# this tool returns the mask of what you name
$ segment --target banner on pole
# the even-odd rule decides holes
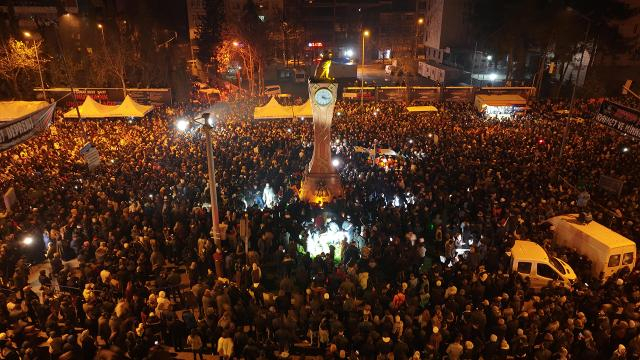
[[[612,177],[604,175],[601,175],[599,181],[599,186],[603,189],[612,193],[614,193],[620,196],[624,183],[624,181],[617,178]]]
[[[88,143],[83,146],[83,147],[80,151],[80,153],[83,157],[89,168],[91,171],[101,164],[101,159],[98,151],[92,144]]]
[[[634,109],[606,100],[602,104],[598,113],[595,118],[597,121],[603,124],[621,132],[640,139],[640,110]]]

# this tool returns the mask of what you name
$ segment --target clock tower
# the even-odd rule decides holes
[[[322,77],[310,78],[308,87],[313,117],[313,135],[314,145],[312,158],[304,173],[304,179],[299,194],[301,200],[322,205],[343,194],[343,190],[339,175],[336,172],[332,164],[331,147],[331,126],[337,94],[338,85],[329,77],[330,59],[318,66],[323,72],[317,71],[316,75],[320,72]]]

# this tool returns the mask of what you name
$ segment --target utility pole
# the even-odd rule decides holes
[[[559,159],[562,159],[564,149],[568,132],[568,123],[572,120],[573,116],[573,111],[575,100],[575,96],[577,84],[581,70],[583,61],[586,44],[588,40],[589,33],[591,25],[591,21],[588,17],[584,17],[587,21],[587,28],[586,28],[584,41],[581,47],[581,52],[579,64],[575,77],[573,86],[568,115],[568,119],[565,123],[559,156]]]

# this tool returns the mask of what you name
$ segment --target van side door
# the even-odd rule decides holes
[[[536,280],[539,284],[539,289],[545,286],[551,281],[555,281],[560,280],[560,276],[550,265],[543,263],[536,263],[536,273],[537,275]]]

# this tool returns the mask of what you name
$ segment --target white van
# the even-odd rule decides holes
[[[266,85],[264,89],[264,95],[274,96],[277,95],[281,94],[281,89],[279,85]]]
[[[590,259],[592,263],[592,276],[598,279],[602,272],[605,280],[616,272],[625,267],[632,271],[636,262],[636,244],[631,240],[594,221],[584,224],[578,221],[578,214],[570,214],[553,217],[547,220],[554,228],[554,241],[559,245],[576,250],[580,254]]]
[[[543,248],[536,243],[530,241],[516,240],[510,252],[511,260],[511,270],[517,272],[524,278],[530,278],[530,287],[535,290],[539,290],[547,285],[552,281],[560,281],[565,287],[569,288],[574,284],[577,279],[576,275],[572,268],[566,263],[559,259],[549,256]]]

